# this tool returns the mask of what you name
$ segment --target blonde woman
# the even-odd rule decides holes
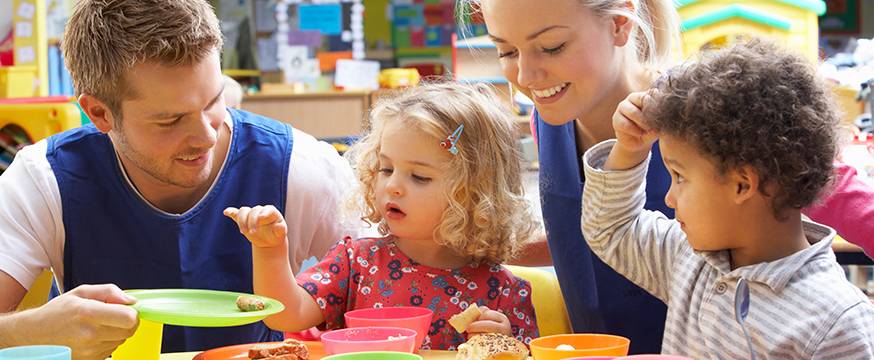
[[[672,40],[676,35],[675,11],[671,0],[553,0],[533,1],[463,0],[469,5],[482,11],[490,37],[495,42],[504,74],[513,85],[534,100],[536,109],[534,115],[540,162],[540,186],[543,214],[547,238],[528,246],[522,259],[529,265],[554,264],[562,289],[574,331],[579,332],[605,332],[631,338],[631,353],[658,353],[660,348],[666,309],[663,303],[620,275],[593,255],[582,236],[580,228],[580,209],[583,181],[580,158],[585,149],[615,136],[611,124],[611,117],[617,106],[629,93],[647,88],[658,70],[668,61]],[[663,200],[671,179],[661,163],[654,160],[647,184],[647,208],[660,210],[674,216]]]
[[[504,74],[511,83],[535,101],[534,128],[539,149],[542,210],[547,237],[526,247],[520,259],[529,265],[555,265],[574,330],[578,332],[605,332],[630,337],[632,353],[654,353],[660,350],[666,308],[664,304],[617,273],[594,256],[582,236],[580,224],[583,178],[580,159],[585,150],[601,142],[616,137],[610,121],[621,101],[631,93],[647,89],[658,74],[670,64],[672,44],[677,37],[677,17],[672,0],[551,0],[533,1],[461,0],[463,4],[482,11],[491,38],[495,42]],[[813,220],[833,226],[850,241],[869,249],[874,249],[868,236],[874,229],[860,230],[858,224],[873,224],[857,204],[865,201],[865,191],[850,192],[839,186],[837,191],[827,194],[819,207],[804,210]],[[671,218],[675,213],[663,201],[672,180],[662,161],[651,161],[646,181],[646,209],[660,211]],[[661,157],[657,142],[652,149],[654,158]],[[859,183],[858,179],[842,180]]]
[[[286,310],[265,320],[274,330],[297,331],[324,323],[328,329],[345,328],[343,313],[353,309],[399,306],[419,306],[431,308],[435,314],[423,348],[455,350],[466,338],[449,325],[448,318],[470,306],[480,306],[481,315],[467,327],[466,333],[503,333],[526,343],[538,336],[530,285],[499,265],[514,257],[518,248],[531,234],[530,212],[522,193],[520,154],[516,146],[512,121],[489,88],[448,83],[422,86],[377,104],[371,115],[372,131],[349,151],[361,184],[365,221],[377,225],[383,237],[340,240],[317,265],[294,277],[285,258],[277,255],[287,246],[284,234],[288,226],[275,208],[268,206],[227,210],[225,214],[233,218],[252,243],[255,292],[278,299],[286,305]]]

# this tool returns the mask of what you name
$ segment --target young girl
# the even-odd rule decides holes
[[[423,345],[425,349],[454,349],[466,339],[448,324],[448,318],[471,305],[479,305],[483,314],[468,327],[467,333],[495,332],[513,336],[526,343],[538,336],[529,283],[514,276],[499,264],[513,257],[519,247],[533,232],[528,205],[523,197],[520,157],[516,144],[514,127],[507,110],[496,102],[494,93],[487,86],[446,83],[420,86],[377,104],[370,114],[372,129],[347,155],[355,166],[361,185],[363,220],[377,225],[383,237],[340,240],[318,264],[294,278],[285,250],[287,226],[280,211],[269,206],[225,210],[225,214],[236,221],[241,231],[253,244],[254,292],[281,300],[287,308],[264,321],[273,329],[296,331],[322,324],[328,329],[343,328],[345,311],[363,308],[401,306],[424,306],[434,311],[434,318]]]

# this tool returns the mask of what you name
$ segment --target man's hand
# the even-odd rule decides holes
[[[252,208],[246,207],[237,208],[229,207],[224,210],[224,215],[234,220],[237,224],[242,234],[257,248],[274,248],[286,245],[287,225],[281,213],[272,205],[265,206],[256,206]]]
[[[138,325],[137,311],[126,305],[134,303],[135,299],[131,298],[115,285],[82,285],[53,299],[41,307],[13,314],[0,319],[0,333],[12,340],[8,343],[21,345],[32,344],[52,344],[69,346],[72,350],[73,358],[88,360],[95,359],[104,360],[120,345],[135,332]]]

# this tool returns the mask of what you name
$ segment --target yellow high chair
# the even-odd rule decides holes
[[[534,308],[540,335],[543,336],[572,333],[572,330],[566,308],[558,281],[555,274],[542,269],[530,267],[505,265],[513,274],[527,281],[531,284],[532,292],[531,297]]]
[[[48,301],[48,297],[51,287],[53,277],[53,273],[50,269],[46,269],[39,275],[16,309],[17,311],[21,311],[42,306]]]

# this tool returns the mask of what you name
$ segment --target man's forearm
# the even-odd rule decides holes
[[[24,343],[22,334],[26,334],[30,332],[26,324],[26,316],[33,311],[29,311],[4,313],[0,314],[0,348],[12,347],[14,346],[29,345]]]

